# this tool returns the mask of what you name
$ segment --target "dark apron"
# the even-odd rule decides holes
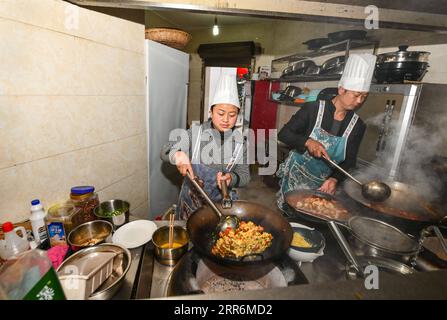
[[[204,182],[203,188],[213,202],[218,202],[222,200],[221,192],[217,185],[216,177],[219,170],[199,163],[200,155],[200,147],[202,127],[200,127],[197,139],[195,145],[191,161],[194,174]],[[204,201],[199,193],[188,178],[185,178],[183,182],[178,201],[177,208],[177,214],[179,218],[185,220],[199,208],[203,206]],[[234,166],[241,152],[243,145],[236,142],[232,157],[229,163],[223,171],[225,173],[230,173]],[[230,190],[230,196],[232,200],[237,200],[237,196],[235,190]]]
[[[284,195],[289,191],[301,189],[318,189],[332,173],[332,168],[328,166],[324,160],[316,158],[310,155],[307,150],[302,154],[292,150],[286,160],[280,165],[276,174],[280,179],[280,190],[277,195],[278,197],[277,203],[279,208],[283,210],[284,200]],[[329,156],[334,162],[339,163],[344,162],[346,155],[347,140],[359,117],[355,114],[341,137],[330,134],[321,127],[323,117],[325,108],[325,100],[320,100],[319,108],[316,123],[309,137],[321,143],[325,148]]]

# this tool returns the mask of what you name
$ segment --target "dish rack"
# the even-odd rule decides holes
[[[85,300],[113,273],[113,265],[114,257],[118,254],[110,252],[97,252],[94,257],[89,256],[82,260],[80,260],[75,264],[71,265],[67,265],[64,269],[60,271],[58,277],[60,281],[67,299],[70,300]]]

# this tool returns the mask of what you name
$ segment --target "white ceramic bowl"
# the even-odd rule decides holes
[[[294,232],[306,233],[312,235],[312,239],[305,237],[307,241],[310,241],[315,248],[309,249],[299,249],[298,247],[292,246],[288,249],[288,254],[290,258],[297,262],[313,262],[317,258],[324,255],[325,240],[322,234],[318,231],[312,228],[297,223],[291,222],[290,224]]]

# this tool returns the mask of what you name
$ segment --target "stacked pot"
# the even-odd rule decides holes
[[[377,83],[402,83],[406,80],[411,81],[421,81],[426,73],[429,66],[428,59],[431,52],[419,51],[407,51],[408,46],[401,45],[403,46],[399,46],[399,50],[395,52],[391,52],[378,55],[376,65],[375,73],[374,75]]]

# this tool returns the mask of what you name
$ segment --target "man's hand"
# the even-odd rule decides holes
[[[323,156],[329,158],[328,154],[323,145],[319,142],[310,138],[306,141],[305,145],[310,155],[312,155],[314,157],[319,158]]]
[[[222,182],[226,182],[227,186],[229,186],[232,180],[231,174],[229,173],[223,174],[222,172],[218,172],[216,177],[217,183],[218,188],[221,189],[221,184]]]
[[[184,176],[189,172],[192,177],[194,177],[194,173],[189,159],[187,155],[187,154],[182,151],[177,151],[174,156],[174,158],[177,168],[181,174],[183,176]]]
[[[319,191],[320,191],[333,195],[335,194],[337,182],[338,182],[337,179],[331,177],[326,180],[318,190]]]

